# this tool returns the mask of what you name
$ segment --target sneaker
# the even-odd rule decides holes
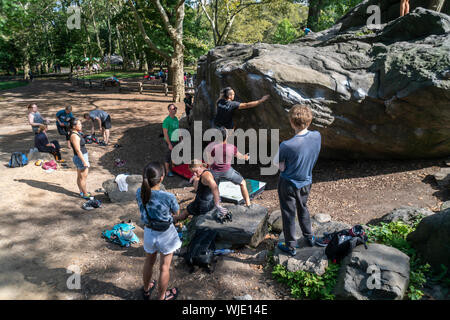
[[[82,199],[90,200],[91,196],[92,197],[91,193],[89,193],[89,192],[85,194],[82,192],[80,192],[80,197],[84,198]]]
[[[278,243],[278,248],[282,251],[291,255],[291,256],[295,256],[296,254],[296,249],[291,247],[287,246],[285,242],[282,242]]]
[[[317,239],[316,241],[316,245],[323,247],[325,247],[330,243],[332,236],[333,235],[329,234],[325,233],[323,237]]]
[[[169,171],[167,175],[169,177],[173,177],[174,175],[172,171]]]
[[[316,238],[313,236],[312,235],[311,239],[307,239],[307,244],[311,247],[313,247],[314,246],[316,242]]]
[[[98,143],[100,147],[101,146],[105,146],[109,145],[107,144],[103,141],[102,141]]]

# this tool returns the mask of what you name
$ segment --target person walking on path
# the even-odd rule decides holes
[[[42,124],[47,124],[47,126],[50,122],[51,121],[47,119],[42,117],[38,110],[38,108],[37,104],[29,104],[28,107],[28,121],[31,126],[33,132],[36,134],[38,133],[39,125]]]
[[[244,155],[240,153],[235,145],[227,143],[228,134],[228,130],[223,127],[219,128],[222,135],[222,141],[214,142],[209,144],[206,149],[207,155],[207,159],[210,159],[211,171],[218,186],[221,180],[226,180],[240,186],[241,192],[245,202],[246,206],[250,206],[251,204],[246,182],[240,173],[233,169],[231,165],[234,157],[241,159],[248,160],[249,158],[248,154]]]
[[[294,129],[295,133],[294,137],[281,143],[278,153],[274,157],[274,164],[279,166],[281,172],[278,185],[278,191],[282,220],[283,230],[285,241],[278,244],[279,249],[293,256],[296,254],[297,241],[295,238],[295,216],[297,215],[301,230],[309,245],[314,247],[315,239],[312,230],[310,215],[307,205],[308,197],[311,189],[312,179],[312,171],[320,153],[321,145],[321,134],[317,131],[309,131],[308,128],[312,120],[312,113],[309,107],[304,105],[294,105],[289,112],[289,119],[291,127]]]
[[[67,147],[70,148],[69,124],[70,120],[74,118],[73,114],[72,113],[72,107],[68,105],[65,109],[61,110],[56,113],[56,123],[57,129],[60,135],[64,135],[66,139],[67,143]]]
[[[86,148],[86,143],[82,135],[82,125],[81,120],[77,119],[70,119],[70,140],[73,151],[74,152],[73,161],[77,169],[77,185],[79,189],[81,198],[89,200],[92,194],[87,191],[87,179],[90,165],[88,157],[88,152]]]
[[[146,255],[143,271],[143,294],[145,300],[149,300],[153,291],[157,286],[157,281],[152,279],[154,266],[157,258],[157,254],[160,253],[160,268],[158,298],[160,300],[175,300],[180,292],[177,287],[167,290],[170,278],[169,272],[174,252],[182,246],[176,229],[173,223],[179,220],[179,215],[180,209],[176,198],[172,193],[160,190],[161,184],[164,178],[164,168],[159,162],[151,162],[144,167],[143,174],[143,180],[141,188],[137,188],[136,199],[141,216],[141,221],[145,225],[144,232],[144,248]],[[163,225],[162,229],[158,230],[152,223],[154,220]]]
[[[110,115],[106,112],[102,110],[98,109],[92,111],[89,113],[85,113],[83,118],[87,120],[91,119],[92,120],[92,124],[91,135],[95,135],[95,123],[97,123],[102,133],[103,139],[103,141],[100,141],[99,145],[102,146],[107,146],[109,142],[111,125],[111,119]]]
[[[259,105],[268,100],[270,96],[268,95],[263,96],[261,99],[255,101],[244,103],[239,102],[234,100],[235,96],[235,92],[230,86],[222,90],[221,95],[217,102],[217,113],[213,121],[214,121],[213,125],[216,127],[224,127],[227,129],[234,129],[233,116],[234,110],[239,109],[239,110],[253,108]]]
[[[172,165],[173,165],[171,156],[173,148],[179,143],[179,137],[178,133],[179,125],[179,121],[176,115],[177,111],[177,107],[173,104],[169,104],[168,107],[169,114],[164,120],[162,125],[163,131],[164,139],[167,145],[167,148],[165,156],[165,166],[166,172],[168,177],[173,177],[174,175],[171,169]]]

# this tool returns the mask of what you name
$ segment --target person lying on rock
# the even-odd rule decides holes
[[[38,110],[38,108],[37,104],[29,104],[28,107],[28,121],[34,133],[37,134],[38,132],[39,126],[42,124],[49,124],[50,120],[47,119],[42,117]]]
[[[321,134],[317,131],[309,131],[308,128],[312,121],[312,114],[311,110],[308,106],[296,104],[289,110],[289,119],[291,127],[294,129],[295,133],[294,137],[281,143],[277,154],[275,155],[273,163],[279,166],[281,172],[278,185],[278,191],[282,220],[283,230],[285,241],[278,244],[279,249],[293,256],[296,254],[297,241],[295,238],[295,216],[297,215],[301,230],[310,247],[315,245],[315,238],[312,231],[310,216],[307,205],[308,197],[311,189],[312,179],[312,170],[318,158],[321,147]]]
[[[227,211],[220,203],[220,197],[218,187],[211,171],[206,168],[206,164],[195,158],[189,166],[190,171],[194,174],[190,181],[194,185],[194,189],[196,192],[196,196],[193,202],[191,202],[183,212],[179,220],[184,220],[190,215],[198,215],[205,214],[216,208],[220,214],[226,215]]]
[[[240,185],[241,192],[247,207],[251,205],[249,194],[247,188],[246,182],[240,173],[233,169],[231,165],[234,157],[247,160],[249,159],[249,154],[244,155],[240,153],[235,145],[227,143],[228,133],[229,131],[223,127],[218,128],[220,129],[222,140],[209,144],[205,150],[207,154],[208,164],[209,164],[217,185],[223,180],[229,181],[236,185]]]
[[[95,122],[97,122],[100,129],[101,129],[103,137],[103,141],[100,141],[99,145],[102,146],[107,146],[109,142],[110,133],[111,125],[111,119],[110,115],[106,112],[102,110],[98,109],[94,110],[89,113],[86,113],[82,116],[87,120],[91,119],[92,120],[92,124],[91,135],[95,135]]]
[[[54,140],[50,142],[49,141],[47,134],[48,126],[45,124],[40,124],[36,135],[35,136],[35,148],[37,148],[39,152],[51,153],[55,158],[55,160],[59,161],[63,160],[62,159],[60,151],[60,146],[57,140]]]
[[[214,126],[219,127],[224,127],[227,129],[234,129],[233,116],[234,110],[239,109],[246,109],[253,108],[259,105],[265,101],[269,99],[270,95],[265,95],[260,99],[255,101],[244,103],[233,101],[235,97],[235,91],[230,87],[226,87],[228,88],[223,89],[219,98],[216,103],[217,105],[217,113],[214,119]]]

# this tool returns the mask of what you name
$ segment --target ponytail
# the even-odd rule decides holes
[[[37,131],[39,133],[43,132],[47,127],[47,125],[45,124],[40,124]]]
[[[141,199],[144,206],[150,201],[151,197],[151,188],[155,186],[159,183],[164,172],[161,163],[157,162],[152,162],[147,164],[143,171],[143,181],[141,187]]]

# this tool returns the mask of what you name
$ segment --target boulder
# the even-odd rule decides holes
[[[330,222],[331,220],[331,216],[327,214],[324,214],[320,213],[315,215],[314,216],[313,218],[317,221],[317,222],[322,223]]]
[[[325,232],[330,233],[342,230],[351,228],[351,226],[345,223],[331,221],[324,223],[318,223],[315,219],[311,219],[313,233],[316,238],[322,237]],[[303,247],[308,246],[299,226],[296,220],[296,233],[295,237],[299,240],[297,242],[299,247]],[[284,239],[284,233],[281,233],[279,238],[283,243]]]
[[[425,217],[429,216],[434,214],[434,212],[424,208],[420,208],[407,206],[402,206],[404,207],[397,208],[380,219],[383,222],[388,223],[398,221],[402,221],[408,225],[412,225],[420,216]]]
[[[441,263],[450,269],[450,209],[446,209],[433,215],[424,218],[418,225],[415,231],[411,232],[408,236],[407,239],[410,243],[424,259],[427,262],[436,270],[440,270]]]
[[[276,264],[280,264],[286,267],[288,271],[295,272],[300,270],[305,271],[319,275],[323,275],[328,267],[328,260],[325,254],[325,248],[321,247],[305,247],[297,250],[297,252],[295,256],[288,255],[276,247],[274,253],[274,260]]]
[[[446,187],[450,185],[450,167],[443,167],[436,173],[433,176],[435,179],[439,187],[445,188]]]
[[[446,209],[450,208],[450,201],[445,201],[447,202],[442,203],[440,209],[442,211],[446,210]]]
[[[136,201],[136,193],[137,189],[141,187],[143,178],[142,179],[142,175],[129,175],[126,179],[128,186],[128,191],[121,192],[118,187],[118,185],[115,181],[115,178],[103,182],[102,186],[105,191],[105,193],[109,198],[111,202],[125,202]],[[162,184],[160,189],[165,190],[164,186]]]
[[[238,205],[224,205],[232,215],[232,221],[221,224],[214,219],[214,210],[203,215],[195,216],[189,224],[189,235],[191,239],[197,228],[207,228],[217,230],[216,247],[220,248],[227,247],[241,247],[247,245],[257,247],[264,239],[268,232],[268,210],[262,206],[254,204],[249,208]]]
[[[274,210],[270,215],[268,220],[268,224],[271,226],[272,232],[277,233],[281,233],[282,231],[282,225],[281,210]]]
[[[363,245],[357,246],[342,262],[338,276],[335,292],[336,298],[345,299],[370,300],[402,300],[408,286],[410,269],[409,258],[407,255],[395,248],[379,244],[369,244],[367,251]]]
[[[431,158],[448,156],[450,152],[450,80],[445,75],[450,65],[450,16],[420,7],[403,17],[398,17],[398,3],[394,14],[377,29],[368,29],[366,8],[371,4],[379,4],[378,0],[370,0],[362,3],[353,9],[332,28],[306,36],[288,45],[258,43],[253,45],[241,44],[230,44],[212,49],[198,61],[197,86],[193,116],[195,120],[201,121],[204,129],[209,128],[217,110],[215,104],[222,88],[229,86],[234,88],[236,95],[235,100],[244,102],[256,100],[268,93],[271,98],[254,109],[234,111],[235,125],[243,129],[279,129],[280,141],[289,138],[294,134],[288,120],[288,110],[295,104],[305,104],[311,107],[314,116],[311,129],[320,131],[322,138],[321,157],[347,159]],[[383,12],[391,12],[391,8],[383,3]]]
[[[30,149],[30,150],[27,155],[28,161],[31,162],[29,163],[34,162],[40,159],[46,161],[56,160],[52,154],[44,152],[39,152],[35,147],[34,149]]]

